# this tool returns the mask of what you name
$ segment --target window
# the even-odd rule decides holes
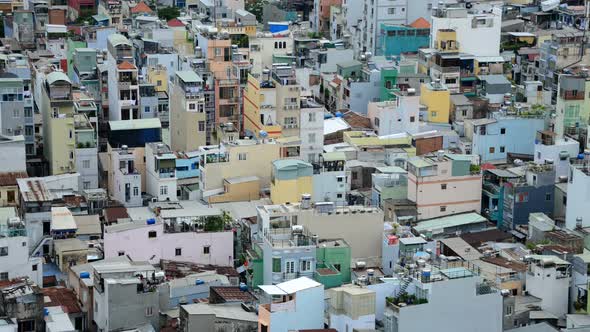
[[[521,193],[517,193],[515,199],[515,200],[517,203],[528,202],[528,192],[523,192]]]
[[[153,315],[153,307],[147,307],[146,310],[146,316],[148,316],[148,317]]]
[[[446,208],[448,207],[444,206],[440,206],[440,212],[446,212]]]
[[[70,160],[73,160],[74,158],[74,152],[72,151],[70,151]]]
[[[89,181],[83,181],[83,189],[90,189],[91,182]]]
[[[214,50],[216,58],[217,57],[222,56],[222,48],[216,48]]]
[[[393,15],[396,13],[396,8],[388,8],[388,14]]]
[[[139,196],[139,189],[137,186],[133,188],[133,195],[135,196]]]
[[[124,256],[125,254],[125,252],[123,251],[118,251],[118,256]]]
[[[343,196],[343,194],[339,193],[335,196],[338,198],[342,198]]]
[[[247,160],[247,153],[239,153],[238,156],[238,160],[244,161]]]
[[[8,256],[8,247],[0,247],[0,256]]]
[[[550,193],[546,193],[545,196],[545,200],[547,201],[551,201],[551,197],[552,197]]]
[[[501,134],[506,134],[506,128],[501,128],[500,131]]]
[[[210,246],[204,246],[203,249],[203,254],[210,254]]]
[[[311,122],[315,122],[316,120],[316,113],[309,113],[308,116],[308,121]]]
[[[411,116],[410,118],[410,122],[413,122],[411,123],[415,122],[415,116]]]
[[[33,265],[32,266],[32,271],[37,271],[38,270],[38,266],[39,265],[35,264]]]
[[[168,194],[168,190],[167,186],[160,186],[160,195],[166,195]]]
[[[162,81],[161,80],[157,80],[157,84],[156,82],[157,86],[162,86]]]
[[[182,254],[182,248],[176,248],[175,251],[175,256],[181,256]]]
[[[9,279],[8,272],[0,272],[0,281],[4,281]]]
[[[302,261],[301,262],[301,272],[307,272],[312,270],[312,267],[311,260],[304,260]]]
[[[281,272],[281,258],[279,257],[273,257],[272,260],[272,271],[273,273],[277,273]]]
[[[432,111],[431,113],[431,117],[436,117],[437,116],[437,112],[436,111]]]
[[[502,146],[500,148],[500,153],[504,153],[505,152],[505,148],[506,147]]]
[[[489,153],[495,153],[495,147],[490,147],[489,149]]]
[[[82,163],[82,167],[86,169],[90,168],[90,160],[83,160]]]
[[[157,236],[157,232],[155,231],[149,231],[148,234],[148,238],[156,238]]]
[[[342,177],[337,177],[337,182],[340,182],[338,183],[343,182],[344,178]]]
[[[441,190],[446,190],[447,188],[447,184],[441,184]]]
[[[506,309],[506,316],[509,316],[513,314],[513,307],[511,306],[507,306]]]
[[[467,116],[467,110],[462,110],[462,116],[465,117]]]
[[[144,108],[144,112],[146,113],[150,113],[150,111],[151,111],[149,106],[147,106]]]
[[[198,131],[205,131],[205,121],[199,121],[198,124]]]
[[[310,144],[313,143],[315,143],[316,138],[316,134],[314,133],[309,133],[308,136],[308,140]]]
[[[285,273],[295,273],[295,261],[287,261],[285,267]]]
[[[191,110],[195,110],[196,108],[196,104],[194,103],[189,103],[189,109]]]
[[[20,113],[19,109],[14,109],[13,112],[13,117],[16,118],[20,117]]]

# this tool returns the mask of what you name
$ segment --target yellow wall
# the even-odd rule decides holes
[[[289,180],[281,180],[275,179],[273,184],[271,182],[271,199],[274,204],[281,204],[289,202],[297,202],[301,200],[301,195],[306,193],[310,194],[314,193],[313,192],[312,176],[306,176],[295,179]]]
[[[420,103],[428,107],[427,121],[437,123],[449,123],[450,107],[450,93],[448,89],[440,90],[433,90],[429,88],[427,84],[422,84],[421,90]],[[433,111],[435,113],[433,116]]]
[[[228,178],[250,176],[257,176],[260,180],[260,186],[263,188],[268,188],[270,181],[270,177],[272,166],[272,161],[280,159],[280,144],[253,144],[251,145],[226,146],[227,152],[229,156],[229,161],[220,163],[210,163],[206,164],[201,175],[203,178],[204,186],[203,191],[212,190],[220,188],[224,186],[224,180]],[[246,160],[239,160],[239,153],[246,153]]]
[[[435,45],[438,50],[442,49],[441,42],[444,41],[457,41],[457,37],[456,31],[443,31],[439,30],[438,29],[436,37],[437,36],[436,42],[437,40],[437,45]],[[456,44],[455,44],[453,48],[458,50],[458,48]],[[449,50],[448,45],[447,45],[445,50]]]
[[[75,171],[75,147],[74,118],[66,118],[58,119],[54,118],[50,120],[50,130],[44,134],[49,135],[50,141],[49,159],[50,165],[50,173],[53,175],[69,173],[71,165],[71,171]],[[70,152],[72,152],[74,158],[70,159]],[[69,137],[70,130],[72,133],[72,138]]]
[[[147,81],[150,83],[155,85],[155,90],[158,92],[164,92],[168,93],[168,76],[167,71],[165,67],[161,68],[149,68],[147,74]],[[161,85],[158,87],[158,81],[161,81]]]
[[[244,91],[244,128],[250,131],[257,136],[261,130],[266,131],[271,138],[282,137],[281,125],[267,126],[262,125],[260,118],[260,106],[264,99],[264,89],[261,89],[259,80],[251,75],[248,75],[248,83]]]
[[[260,198],[260,183],[258,180],[245,182],[232,184],[225,182],[225,188],[226,192],[223,194],[209,197],[209,204],[216,203],[230,202],[245,201],[256,200]]]

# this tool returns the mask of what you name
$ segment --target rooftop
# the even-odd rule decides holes
[[[73,314],[82,312],[76,295],[73,290],[65,287],[59,286],[54,287],[41,288],[44,296],[44,307],[54,307],[56,306],[61,307],[64,313]]]
[[[446,228],[462,226],[471,224],[482,223],[487,222],[487,219],[479,214],[474,212],[470,212],[468,213],[458,214],[437,218],[421,221],[415,226],[413,227],[415,231],[419,233],[423,233],[429,231],[433,231],[442,230]]]

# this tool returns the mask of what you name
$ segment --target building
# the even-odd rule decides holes
[[[305,227],[311,234],[317,235],[318,239],[335,239],[342,238],[350,247],[353,261],[359,260],[376,259],[381,256],[381,233],[383,229],[383,212],[378,208],[359,206],[337,206],[332,202],[315,203],[314,206],[293,202],[289,204],[275,205],[266,205],[257,207],[258,223],[263,231],[267,230],[271,231],[274,224],[294,224]]]
[[[303,161],[295,159],[280,159],[272,162],[271,185],[271,199],[274,204],[280,204],[299,201],[303,194],[313,194],[313,175],[314,171],[312,165]]]
[[[545,130],[545,121],[543,112],[537,113],[534,112],[530,113],[493,112],[490,118],[471,120],[465,120],[465,136],[472,139],[472,153],[480,156],[481,162],[501,162],[507,159],[508,154],[525,155],[533,156],[535,149],[535,144],[537,132]]]
[[[447,124],[450,120],[450,91],[446,86],[435,80],[435,82],[422,85],[420,95],[420,104],[426,106],[426,114],[420,119],[425,122],[442,123]]]
[[[199,189],[204,200],[211,196],[225,193],[224,180],[239,177],[249,177],[256,176],[259,180],[259,185],[261,189],[270,188],[271,182],[271,176],[272,162],[280,158],[280,145],[273,142],[258,142],[254,140],[243,139],[214,146],[202,146],[200,149],[201,155],[199,171],[200,171],[199,184]]]
[[[590,105],[590,97],[588,97],[586,91],[590,91],[590,80],[585,75],[585,73],[580,73],[576,75],[571,75],[564,74],[558,75],[557,89],[555,111],[555,126],[554,131],[560,139],[566,135],[578,135],[580,128],[584,128],[590,117],[590,111],[588,106]]]
[[[132,120],[141,118],[141,113],[139,109],[139,97],[138,70],[135,64],[134,55],[134,49],[132,44],[125,36],[118,34],[113,34],[108,37],[108,46],[107,59],[109,64],[115,64],[108,66],[108,82],[109,120],[113,121],[122,120]]]
[[[382,136],[403,133],[415,134],[419,132],[419,112],[420,108],[419,101],[420,97],[411,92],[398,92],[393,95],[394,99],[389,101],[385,101],[376,103],[369,103],[367,115],[371,121],[373,128],[377,134]]]
[[[326,292],[329,299],[329,304],[328,311],[330,326],[338,331],[342,331],[358,329],[375,329],[376,292],[372,290],[354,285],[355,286],[345,286],[331,289]]]
[[[570,263],[555,256],[537,255],[532,255],[528,261],[528,267],[526,277],[526,287],[528,294],[541,299],[541,310],[548,312],[558,318],[562,317],[568,313],[569,286],[571,281],[571,274]]]
[[[238,331],[242,330],[249,331],[255,331],[258,327],[258,318],[255,313],[245,311],[241,306],[218,304],[196,303],[180,305],[179,320],[179,330],[184,331],[204,330],[211,331]]]
[[[146,159],[146,192],[152,196],[157,201],[177,201],[177,188],[176,165],[176,155],[171,151],[167,145],[160,143],[150,143],[146,145],[145,157]]]
[[[19,201],[18,202],[19,195],[17,179],[22,178],[27,178],[28,176],[26,172],[8,172],[6,173],[0,173],[0,207],[13,206],[17,206]]]
[[[376,172],[372,174],[371,204],[379,207],[383,209],[383,204],[385,200],[393,199],[394,200],[402,200],[407,198],[408,190],[408,182],[407,171],[397,166],[389,166],[387,167],[377,167]]]
[[[408,161],[408,199],[416,203],[419,220],[439,217],[454,214],[474,211],[479,213],[481,208],[482,174],[471,169],[471,157],[466,155],[454,155],[438,152],[435,156],[416,157]]]
[[[350,190],[350,183],[346,169],[346,156],[344,152],[328,152],[320,155],[319,161],[313,164],[313,190],[308,194],[312,194],[312,202],[334,202],[338,204],[344,203]]]
[[[426,273],[422,273],[414,277],[406,277],[394,291],[394,296],[387,298],[384,319],[384,331],[420,331],[435,330],[439,331],[476,330],[495,332],[502,332],[503,299],[499,291],[478,275],[477,270],[459,265],[451,268],[429,266],[422,269]],[[432,317],[434,311],[441,313]]]
[[[555,167],[556,182],[569,176],[570,158],[576,158],[580,150],[580,146],[579,142],[568,137],[560,138],[553,132],[549,131],[538,131],[536,137],[534,151],[534,163],[539,164],[553,163]]]
[[[0,135],[0,161],[3,165],[2,172],[24,172],[27,170],[26,161],[25,139],[22,135],[16,136],[8,136]]]
[[[170,125],[173,129],[171,132],[171,149],[178,151],[192,151],[197,150],[200,146],[205,145],[206,130],[205,125],[206,121],[205,106],[205,100],[202,92],[203,88],[202,85],[203,81],[194,71],[180,71],[175,74],[174,80],[170,85],[170,94],[171,98],[170,111]]]
[[[490,226],[487,219],[479,214],[474,212],[466,213],[453,215],[449,215],[441,217],[420,221],[417,225],[412,227],[415,232],[419,234],[423,234],[428,238],[433,238],[438,239],[450,236],[454,236],[458,233],[464,233],[477,232],[485,230]]]
[[[430,24],[424,18],[420,18],[408,25],[399,25],[381,24],[379,28],[383,31],[377,38],[376,55],[391,56],[399,56],[404,53],[417,53],[419,48],[428,48],[430,44]]]
[[[140,172],[137,168],[137,162],[136,149],[129,149],[125,144],[121,148],[115,149],[110,149],[109,158],[109,162],[110,166],[108,174],[109,195],[115,200],[127,207],[142,206],[142,177]]]
[[[590,215],[585,206],[587,204],[585,198],[588,193],[590,182],[590,164],[588,160],[589,156],[588,154],[584,154],[584,160],[574,160],[570,168],[568,179],[567,191],[566,220],[566,228],[572,230],[581,227],[586,227],[590,226]]]
[[[4,281],[21,278],[27,278],[32,282],[39,285],[43,285],[43,274],[42,257],[29,257],[29,247],[26,228],[24,223],[17,214],[16,208],[12,207],[4,207],[0,209],[0,252],[0,280]]]
[[[155,263],[160,262],[161,259],[199,264],[207,264],[223,266],[233,266],[233,233],[226,229],[227,220],[219,209],[206,207],[199,204],[187,201],[177,203],[163,203],[164,209],[160,208],[160,215],[156,218],[128,221],[105,227],[104,238],[104,245],[105,259],[125,255],[134,260],[143,260]]]
[[[0,288],[0,315],[4,317],[10,317],[16,322],[17,328],[15,331],[36,331],[44,329],[44,297],[40,287],[35,284],[31,281],[22,279],[17,279],[3,282]],[[26,307],[22,304],[27,303]]]
[[[306,277],[302,277],[274,285],[265,285],[259,286],[264,293],[266,303],[259,305],[258,322],[258,331],[268,331],[287,332],[294,329],[300,330],[309,329],[320,329],[324,327],[324,289],[323,285]]]

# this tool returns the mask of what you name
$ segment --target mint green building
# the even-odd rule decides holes
[[[393,92],[397,91],[397,86],[396,88],[398,73],[398,69],[394,67],[388,68],[382,68],[380,72],[381,76],[381,82],[380,101],[387,101],[395,99]]]
[[[323,284],[325,288],[331,288],[340,286],[351,282],[351,251],[349,245],[342,239],[336,239],[338,240],[319,241],[316,252],[316,271],[314,275],[315,280]]]

